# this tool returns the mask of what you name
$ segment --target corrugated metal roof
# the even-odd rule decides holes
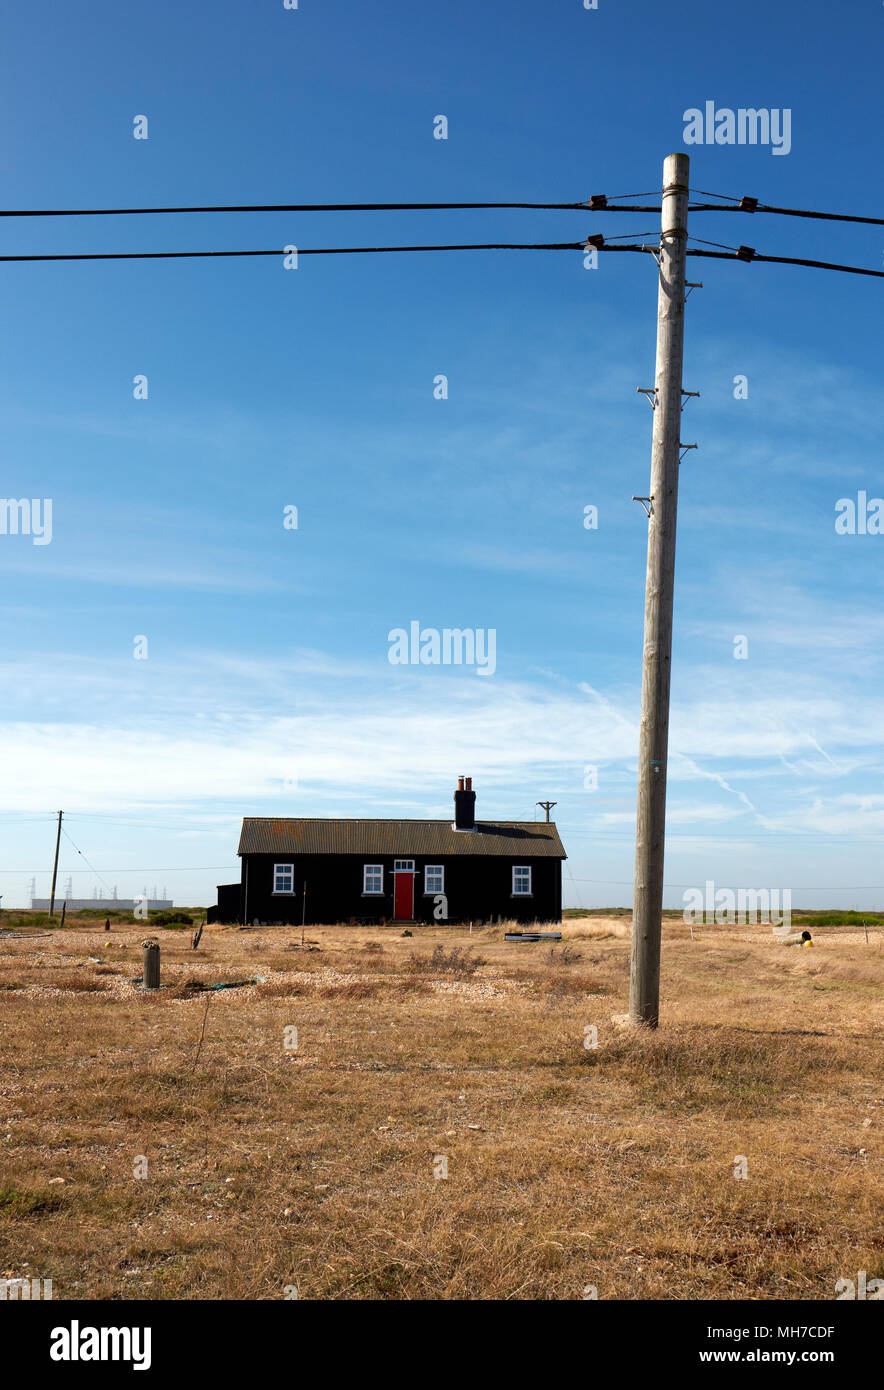
[[[542,822],[477,822],[475,832],[455,831],[449,821],[292,818],[244,818],[238,854],[336,854],[413,856],[434,854],[494,856],[526,856],[566,858],[555,824]]]

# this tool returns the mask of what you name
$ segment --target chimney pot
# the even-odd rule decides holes
[[[475,807],[476,795],[471,786],[471,778],[460,777],[458,781],[458,788],[454,795],[455,809],[454,829],[464,831],[475,831]]]

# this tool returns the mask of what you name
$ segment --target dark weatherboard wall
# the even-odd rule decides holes
[[[394,857],[342,855],[303,856],[251,855],[244,858],[242,884],[220,885],[218,908],[212,911],[212,920],[246,922],[300,924],[306,901],[304,920],[308,925],[355,920],[394,921]],[[466,858],[435,855],[429,858],[414,856],[415,880],[412,917],[403,915],[401,920],[462,922],[508,919],[524,922],[561,920],[561,860],[521,855],[512,859],[485,857]],[[434,918],[437,894],[424,894],[426,863],[443,865],[447,918]],[[363,869],[366,861],[383,865],[383,895],[363,895]],[[274,894],[274,865],[278,862],[294,862],[294,893]],[[512,895],[512,868],[514,864],[531,866],[532,896]]]

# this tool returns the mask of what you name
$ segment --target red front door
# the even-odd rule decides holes
[[[413,921],[414,899],[414,882],[413,861],[408,861],[408,868],[401,869],[397,866],[394,872],[394,919],[398,921]]]

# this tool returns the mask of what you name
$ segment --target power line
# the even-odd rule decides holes
[[[601,241],[603,248],[608,246],[610,243],[625,240],[629,237],[642,237],[656,235],[653,230],[648,232],[635,232],[621,236],[598,238],[591,239],[594,245],[597,241]]]
[[[115,869],[106,868],[105,872],[109,874],[133,874],[187,872],[227,872],[237,867],[229,863],[221,866],[175,866],[158,868],[133,867],[127,866]],[[45,865],[37,869],[0,869],[0,873],[11,874],[41,874],[45,872]],[[91,873],[103,881],[91,864],[88,869],[67,870],[71,874],[80,874]]]
[[[715,251],[688,248],[686,254],[690,256],[741,261],[746,263],[755,262],[777,263],[824,269],[879,278],[884,278],[884,272],[866,268],[805,258],[784,257],[763,254],[748,246]],[[659,255],[659,247],[643,245],[610,246],[599,237],[591,237],[586,246],[593,245],[599,250],[638,252],[655,255]],[[691,241],[701,240],[690,236]],[[709,245],[723,245],[716,243],[705,243]]]
[[[61,826],[62,832],[72,845],[78,854],[88,866],[89,869],[93,874],[102,884],[109,894],[111,891],[106,882],[90,863],[83,852],[78,848],[66,830]]]
[[[792,885],[790,891],[801,892],[820,892],[824,891],[841,892],[875,891],[884,890],[884,884],[880,885],[834,886]],[[571,874],[572,882],[603,884],[607,886],[633,886],[631,881],[601,880],[582,878],[575,878]],[[664,888],[696,888],[698,884],[664,882]]]
[[[610,195],[614,201],[608,201],[608,195],[596,194],[585,200],[556,202],[530,201],[321,203],[283,203],[215,205],[149,206],[115,208],[0,209],[0,217],[56,217],[168,215],[185,214],[286,212],[291,213],[450,210],[570,210],[586,212],[660,211],[660,205],[623,204],[619,199],[660,195],[653,192],[649,194],[632,194]],[[692,188],[693,193],[722,200],[716,203],[691,203],[688,210],[692,212],[706,211],[756,213],[869,225],[884,225],[884,218],[769,205],[748,194],[741,198]]]
[[[870,225],[884,225],[884,218],[853,214],[846,214],[806,209],[787,208],[763,203],[754,197],[746,196],[736,199],[732,195],[704,194],[707,196],[730,200],[731,206],[727,203],[689,203],[688,212],[740,212],[748,214],[760,213],[809,219]],[[609,203],[603,195],[594,195],[585,207],[588,212],[614,212],[635,211],[660,212],[660,205],[644,205]],[[702,189],[691,191],[701,193]]]
[[[866,268],[805,258],[782,257],[762,254],[749,247],[741,247],[731,252],[688,249],[687,254],[691,256],[732,260],[753,261],[795,265],[880,278],[884,278],[884,272]]]
[[[586,242],[438,244],[362,247],[286,248],[251,250],[176,251],[109,253],[52,253],[1,255],[0,262],[38,262],[218,258],[284,256],[296,249],[297,255],[356,254],[373,254],[407,252],[501,250],[562,251],[584,251],[593,249],[611,252],[629,252],[658,255],[657,246],[633,244],[612,244],[599,235],[588,238]],[[812,259],[775,256],[763,254],[750,247],[741,246],[732,250],[714,251],[688,248],[687,255],[699,257],[796,265],[880,278],[884,278],[884,271]]]
[[[161,252],[32,254],[1,255],[0,262],[129,260],[187,258],[284,256],[296,250],[298,255],[353,254],[369,254],[395,252],[483,250],[583,250],[584,242],[560,243],[496,243],[411,245],[364,247],[284,248],[260,250],[165,251]]]
[[[735,205],[719,204],[690,204],[690,211],[742,212],[752,214],[759,212],[769,214],[811,219],[872,225],[884,225],[884,219],[862,215],[834,213],[816,210],[788,208],[765,204],[752,197],[744,196],[738,200],[729,195],[713,194],[705,194],[705,196],[728,199]],[[692,192],[703,193],[701,189]]]
[[[662,195],[662,190],[652,190],[642,193],[635,193],[615,195],[609,195],[616,200],[626,198],[652,196],[658,197]],[[588,201],[591,203],[599,201],[599,195],[595,195]]]
[[[667,841],[691,843],[696,842],[715,844],[740,844],[749,842],[779,850],[799,845],[816,843],[834,846],[865,844],[878,845],[884,843],[883,837],[865,837],[853,835],[808,835],[786,831],[771,831],[765,835],[753,835],[747,834],[723,835],[678,834],[673,832],[667,834]],[[565,822],[559,822],[560,827],[565,830],[570,839],[584,838],[615,844],[634,844],[634,838],[627,834],[620,835],[613,832],[588,830],[579,832],[569,828]]]
[[[690,256],[741,261],[746,263],[755,262],[778,263],[817,268],[880,278],[884,278],[884,271],[878,271],[867,268],[806,258],[783,257],[763,254],[748,246],[715,251],[688,248],[686,254]],[[587,244],[595,245],[598,250],[624,251],[658,255],[658,247],[645,245],[610,246],[599,237],[592,237]],[[691,241],[701,240],[690,236]],[[709,245],[723,245],[716,243],[705,243]]]
[[[688,239],[702,245],[710,246],[736,253],[739,248],[728,244],[717,243],[690,235]]]
[[[226,872],[237,866],[229,864],[218,866],[177,866],[158,868],[137,868],[129,867],[114,869],[106,869],[106,873],[133,874],[183,872]],[[792,891],[811,892],[843,892],[880,891],[884,890],[884,885],[814,885],[792,884]],[[575,883],[591,883],[612,886],[632,886],[632,881],[575,877],[568,866],[569,878]],[[40,869],[5,869],[0,871],[9,874],[31,874],[44,872]],[[667,888],[695,888],[697,884],[667,882],[663,885]],[[67,870],[71,874],[92,873],[104,882],[91,866],[87,869]]]
[[[32,209],[0,210],[0,217],[106,216],[196,213],[323,212],[497,209],[574,210],[589,211],[589,201],[576,202],[457,202],[298,204],[223,205],[66,209]]]
[[[126,827],[135,826],[153,828],[171,831],[198,831],[206,835],[226,833],[225,829],[219,822],[183,820],[168,822],[157,822],[118,816],[108,813],[83,813],[73,812],[65,816],[69,820],[96,820]],[[227,820],[239,820],[242,814],[241,810],[222,813]]]
[[[606,195],[594,195],[587,200],[556,202],[518,201],[506,202],[422,202],[291,204],[152,206],[120,208],[0,209],[0,217],[57,217],[80,216],[156,215],[228,213],[293,212],[297,213],[330,212],[440,210],[495,210],[502,209],[604,211],[628,211],[636,209],[616,203],[609,204]],[[653,192],[646,194],[632,194],[612,195],[616,198],[659,196]],[[650,206],[638,210],[659,211],[659,206]]]
[[[711,197],[728,200],[735,203],[741,200],[734,195],[726,195],[705,190],[700,190],[696,188],[692,188],[689,192],[698,194],[707,197]]]

